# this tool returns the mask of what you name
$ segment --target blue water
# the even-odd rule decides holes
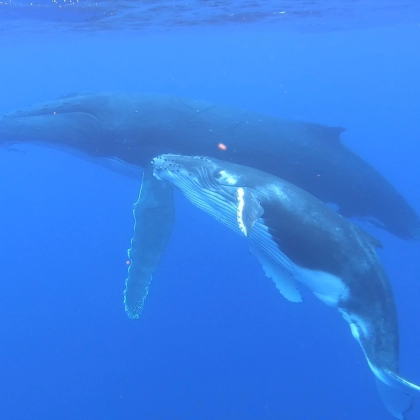
[[[177,195],[177,213],[175,229],[155,277],[140,321],[129,320],[124,313],[122,293],[127,270],[126,261],[133,229],[132,205],[137,199],[139,182],[57,151],[34,146],[19,147],[17,151],[0,150],[0,229],[0,418],[9,420],[104,419],[178,420],[213,419],[245,420],[274,419],[356,420],[391,419],[376,392],[374,381],[361,350],[340,315],[303,290],[305,304],[287,303],[251,256],[244,242]],[[127,91],[166,93],[238,106],[282,117],[346,127],[342,141],[385,175],[419,213],[420,209],[419,136],[420,62],[420,8],[417,1],[384,1],[286,2],[279,8],[275,2],[76,2],[0,2],[0,114],[74,92]],[[420,383],[420,306],[420,244],[395,238],[385,231],[367,228],[385,244],[379,252],[391,280],[399,313],[401,336],[401,373],[409,380]]]

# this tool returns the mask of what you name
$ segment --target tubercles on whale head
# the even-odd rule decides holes
[[[177,174],[181,174],[185,169],[185,167],[179,163],[177,163],[175,159],[170,155],[160,155],[153,159],[152,159],[151,163],[153,167],[153,173],[156,178],[162,179],[166,176],[167,177],[175,176]]]
[[[154,171],[155,176],[160,179],[164,176],[172,178],[178,176],[188,177],[195,180],[206,178],[208,182],[214,183],[219,177],[214,164],[210,159],[199,156],[188,156],[169,154],[165,154],[156,157],[151,161]]]
[[[201,187],[211,190],[217,190],[240,186],[243,180],[235,171],[233,167],[225,168],[230,164],[218,160],[201,156],[188,156],[172,154],[162,154],[151,160],[154,176],[160,180],[165,179],[176,184],[178,182],[193,182],[197,188]]]

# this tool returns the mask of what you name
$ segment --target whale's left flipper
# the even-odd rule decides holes
[[[151,168],[147,167],[144,171],[142,183],[138,200],[135,204],[133,212],[135,220],[134,233],[128,253],[130,261],[124,294],[125,311],[130,318],[138,319],[142,311],[152,277],[167,243],[172,229],[174,217],[173,189],[171,184],[159,181],[154,177]]]

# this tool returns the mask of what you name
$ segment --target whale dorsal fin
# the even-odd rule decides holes
[[[367,236],[370,243],[376,248],[383,248],[382,242],[378,239],[366,232],[364,232],[366,236]]]
[[[243,234],[248,237],[257,220],[263,215],[264,211],[258,200],[250,189],[246,188],[239,187],[237,190],[237,219],[238,225]]]
[[[354,225],[359,233],[375,248],[383,248],[382,242],[380,240],[373,236],[361,227],[357,225]]]

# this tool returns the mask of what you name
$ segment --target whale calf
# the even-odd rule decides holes
[[[134,208],[135,232],[129,253],[131,260],[125,293],[125,309],[130,318],[139,318],[153,274],[170,235],[174,217],[171,185],[166,185],[153,177],[148,164],[154,156],[164,153],[173,153],[205,155],[260,169],[287,180],[301,187],[325,202],[336,204],[341,215],[367,219],[404,239],[420,238],[420,219],[403,197],[373,168],[341,143],[339,138],[342,128],[297,121],[291,121],[221,105],[164,95],[124,93],[98,93],[70,96],[11,112],[0,118],[0,144],[32,142],[61,149],[136,177],[143,177],[139,199]]]
[[[414,404],[414,399],[420,396],[420,388],[402,378],[399,373],[399,338],[397,314],[392,291],[385,271],[375,251],[381,243],[366,232],[337,213],[327,205],[299,187],[265,172],[212,158],[165,154],[152,159],[154,177],[176,186],[190,202],[247,239],[251,253],[258,259],[268,277],[272,279],[280,293],[293,303],[302,301],[298,284],[308,287],[322,302],[337,309],[349,324],[353,337],[359,342],[370,368],[375,376],[379,392],[388,410],[398,419],[406,419]]]

